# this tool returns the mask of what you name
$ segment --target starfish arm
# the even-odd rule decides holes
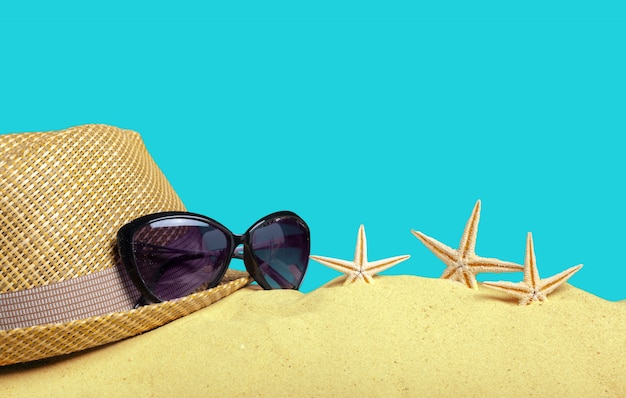
[[[538,301],[542,302],[547,300],[544,296],[540,295],[535,298],[532,293],[529,293],[529,294],[521,298],[520,299],[518,304],[521,306],[525,306],[530,304],[534,301]]]
[[[458,252],[461,258],[465,258],[474,254],[479,221],[480,217],[481,201],[478,200],[475,205],[473,209],[469,219],[465,227],[459,246]]]
[[[365,231],[364,226],[365,225],[361,224],[358,231],[356,246],[354,260],[354,264],[360,267],[367,262],[367,245]]]
[[[531,287],[536,289],[539,285],[540,279],[536,263],[536,259],[534,251],[534,245],[532,237],[532,233],[528,232],[527,237],[525,258],[524,262],[525,266],[524,271],[524,282]]]
[[[349,273],[346,278],[343,284],[345,286],[356,282],[359,278],[359,273],[352,271],[354,272]]]
[[[452,278],[464,284],[468,287],[472,289],[477,288],[477,283],[475,275],[470,268],[466,267],[459,269],[455,272],[456,278]]]
[[[510,272],[521,272],[524,270],[524,266],[516,263],[504,261],[500,260],[496,258],[488,258],[475,256],[468,261],[467,260],[467,265],[475,274],[487,272],[495,273]]]
[[[418,231],[411,230],[411,233],[415,236],[434,254],[449,267],[452,267],[458,262],[459,258],[457,251],[442,243]]]
[[[498,282],[483,282],[482,285],[486,287],[501,291],[508,294],[516,297],[520,299],[520,303],[525,298],[532,295],[532,289],[524,283],[516,283],[504,281]]]
[[[441,275],[440,278],[443,279],[448,279],[457,282],[461,283],[470,288],[477,288],[477,282],[474,274],[470,270],[465,267],[447,267]]]
[[[448,266],[443,272],[440,277],[442,279],[448,279],[456,281],[461,282],[457,274],[457,268],[450,266]]]
[[[553,291],[562,284],[566,282],[571,276],[581,269],[583,265],[581,264],[576,266],[575,266],[568,269],[551,277],[544,279],[539,282],[539,288],[542,293],[546,296]]]
[[[358,271],[358,267],[353,263],[355,262],[325,257],[315,255],[311,255],[310,258],[311,259],[318,262],[323,265],[327,266],[336,270],[343,273],[349,274],[353,272]]]
[[[375,261],[373,262],[369,262],[363,266],[363,271],[369,273],[367,274],[373,275],[377,274],[402,262],[406,260],[411,256],[407,255],[403,255]]]

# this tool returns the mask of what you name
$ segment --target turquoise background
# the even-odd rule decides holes
[[[4,0],[0,5],[0,133],[60,129],[83,123],[106,123],[139,131],[152,154],[189,209],[220,220],[235,232],[242,232],[260,217],[275,210],[290,209],[300,214],[312,228],[312,254],[352,259],[358,226],[365,223],[370,260],[410,253],[412,258],[384,273],[439,277],[444,265],[408,232],[416,228],[455,248],[476,199],[483,203],[477,254],[523,262],[526,232],[533,231],[540,275],[546,277],[583,262],[585,267],[569,281],[574,285],[609,300],[626,299],[624,179],[626,139],[626,10],[623,1],[316,1],[66,1],[48,2]],[[302,291],[310,291],[340,274],[312,261]],[[479,280],[521,280],[521,274],[480,276]]]

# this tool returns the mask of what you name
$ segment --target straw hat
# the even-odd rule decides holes
[[[145,332],[200,309],[248,284],[250,280],[246,273],[230,270],[217,287],[176,300],[133,309],[140,295],[119,263],[116,247],[116,234],[119,227],[138,216],[159,211],[184,210],[184,206],[147,151],[139,135],[135,132],[104,125],[84,125],[61,131],[0,135],[0,365],[29,361],[77,351],[116,341]]]

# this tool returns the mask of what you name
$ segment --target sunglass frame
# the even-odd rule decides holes
[[[150,290],[138,271],[133,250],[133,239],[136,232],[150,223],[180,218],[199,221],[209,224],[213,227],[221,230],[230,242],[230,254],[218,273],[215,281],[211,282],[207,288],[215,287],[225,274],[233,257],[242,258],[249,274],[263,289],[268,290],[273,289],[267,281],[251,254],[251,245],[250,238],[253,231],[284,218],[295,219],[303,228],[306,233],[307,252],[306,256],[307,260],[310,252],[310,229],[304,220],[294,212],[282,210],[265,216],[250,226],[244,234],[235,234],[218,221],[206,216],[197,213],[178,211],[171,211],[148,214],[133,220],[120,228],[117,235],[117,245],[120,258],[131,280],[141,294],[143,303],[157,303],[163,301]],[[236,250],[242,244],[244,249],[242,257],[236,254]],[[292,289],[298,289],[302,280]],[[305,264],[303,271],[304,276],[308,264]]]

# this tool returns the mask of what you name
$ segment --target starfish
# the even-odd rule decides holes
[[[364,225],[360,225],[358,232],[354,260],[350,261],[331,258],[319,256],[311,255],[310,258],[324,265],[348,275],[344,283],[344,286],[361,280],[367,283],[374,283],[373,276],[409,258],[409,255],[400,256],[369,262],[367,258],[367,246]]]
[[[577,265],[550,277],[545,279],[540,279],[536,263],[532,234],[529,232],[527,236],[524,271],[524,278],[522,282],[516,283],[503,281],[499,282],[484,282],[483,286],[499,290],[519,298],[519,305],[527,305],[534,301],[547,301],[546,296],[570,278],[575,273],[582,268],[582,264]]]
[[[453,249],[446,245],[418,231],[411,230],[412,234],[416,236],[430,251],[446,264],[446,268],[440,278],[449,279],[465,284],[469,288],[477,288],[476,274],[483,272],[520,272],[524,269],[522,265],[493,258],[480,257],[475,254],[475,247],[480,215],[481,201],[478,200],[465,227],[458,249]]]

